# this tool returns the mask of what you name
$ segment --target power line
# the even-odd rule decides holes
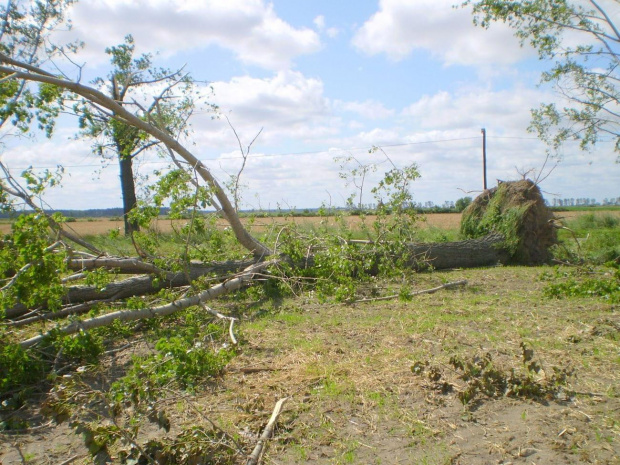
[[[326,149],[314,151],[294,152],[277,153],[256,155],[252,155],[251,158],[266,158],[273,157],[296,156],[313,155],[335,151],[345,152],[361,150],[368,150],[370,147],[354,147],[346,149]],[[477,135],[476,137],[441,139],[426,141],[401,143],[380,145],[375,146],[379,148],[388,148],[410,146],[429,144],[460,141],[479,139]],[[242,159],[242,156],[230,156],[219,158],[209,158],[201,160],[203,162],[225,160]],[[101,164],[82,164],[78,165],[61,165],[65,168],[78,168],[101,167]],[[169,161],[145,161],[140,164],[167,164]],[[56,168],[58,165],[39,166],[35,169],[43,169]],[[24,167],[14,167],[11,169],[28,169],[30,166]]]
[[[335,151],[345,152],[361,150],[368,150],[370,147],[354,147],[346,149],[325,149],[314,151],[291,152],[264,154],[259,155],[255,154],[250,157],[254,159],[261,158],[313,155]],[[389,148],[430,144],[461,141],[476,140],[480,139],[480,135],[471,137],[444,139],[439,139],[426,141],[399,143],[393,144],[377,145],[378,148]],[[491,136],[487,135],[487,139],[503,139],[526,140],[540,140],[536,137],[504,136]],[[63,168],[85,168],[102,167],[101,164],[82,164],[78,165],[62,165]],[[202,162],[206,162],[224,160],[242,159],[242,156],[227,156],[229,157],[201,159]],[[140,164],[159,164],[161,165],[169,163],[168,161],[145,161]],[[51,165],[49,166],[38,166],[33,168],[40,169],[46,169],[55,168],[59,165]],[[29,165],[24,167],[11,167],[16,170],[30,168]]]

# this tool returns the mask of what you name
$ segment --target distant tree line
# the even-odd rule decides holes
[[[615,198],[605,198],[600,204],[596,199],[592,198],[566,198],[562,199],[558,198],[554,198],[552,202],[547,201],[548,204],[553,207],[563,207],[586,206],[616,206],[620,205],[620,197]]]
[[[123,215],[123,208],[109,208],[105,209],[70,210],[66,209],[58,210],[46,210],[46,213],[52,214],[55,213],[60,213],[63,217],[68,218],[112,218],[117,217],[122,219]],[[16,212],[0,212],[0,218],[6,219],[16,217]],[[164,215],[168,213],[169,208],[163,208],[159,211]],[[33,213],[33,211],[26,210],[19,212],[17,214],[28,214]]]
[[[420,202],[413,202],[404,208],[411,208],[420,213],[461,213],[472,201],[472,197],[465,197],[454,201],[445,201],[441,204],[436,204],[432,201]],[[59,213],[64,217],[69,219],[90,218],[123,218],[123,208],[108,208],[106,209],[69,210],[48,210],[47,213]],[[544,200],[549,207],[555,208],[584,206],[620,206],[620,197],[615,198],[605,198],[600,204],[595,198],[555,198],[551,201]],[[239,212],[241,216],[250,215],[260,217],[289,216],[315,216],[326,213],[324,208],[306,208],[298,211],[294,207],[285,209],[259,210],[247,210]],[[362,204],[360,208],[337,207],[328,209],[327,214],[342,211],[355,215],[366,214],[374,214],[379,206],[375,203]],[[15,213],[0,212],[0,219],[5,219],[15,217]],[[163,206],[160,210],[160,215],[167,215],[170,209]],[[24,211],[19,213],[29,214],[33,211]],[[202,213],[214,213],[211,211],[203,211]]]

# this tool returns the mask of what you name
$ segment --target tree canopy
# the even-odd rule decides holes
[[[545,103],[532,110],[531,130],[556,151],[567,140],[578,140],[582,149],[590,149],[599,141],[612,139],[616,152],[620,152],[620,49],[620,26],[617,13],[612,11],[620,6],[619,0],[580,1],[568,0],[528,0],[522,1],[494,0],[468,1],[461,6],[472,6],[475,24],[488,29],[493,22],[502,22],[513,28],[522,45],[529,44],[537,51],[540,59],[550,61],[552,66],[541,74],[541,84],[551,84],[564,99],[564,103]]]

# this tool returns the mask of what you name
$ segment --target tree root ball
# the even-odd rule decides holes
[[[550,247],[557,243],[557,232],[554,222],[554,216],[545,203],[542,195],[537,185],[530,180],[521,180],[517,181],[500,182],[497,187],[486,190],[473,201],[463,212],[461,222],[461,232],[465,237],[472,238],[482,237],[494,232],[502,235],[505,240],[499,245],[509,253],[509,263],[528,265],[538,265],[548,262],[552,258]]]

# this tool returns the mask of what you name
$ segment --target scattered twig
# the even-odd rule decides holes
[[[57,465],[68,465],[73,462],[83,457],[82,455],[75,455],[64,461]]]
[[[120,347],[106,351],[102,355],[108,356],[124,350],[142,341],[139,338],[138,340],[132,341]]]
[[[460,286],[464,286],[468,284],[468,280],[462,280],[454,282],[447,283],[437,287],[429,289],[413,292],[415,293],[410,294],[411,296],[415,296],[423,294],[431,294],[443,289],[447,289],[456,287]],[[374,298],[367,298],[351,301],[350,303],[368,302],[375,301],[391,300],[400,296],[400,294],[395,294],[393,295]]]
[[[212,309],[208,306],[203,303],[201,305],[205,311],[221,319],[230,320],[229,330],[229,334],[231,339],[232,344],[236,346],[238,343],[233,330],[234,322],[237,321],[237,318],[227,316],[220,313]]]
[[[278,400],[275,406],[270,419],[262,433],[253,451],[247,460],[246,465],[257,465],[259,462],[263,452],[265,444],[271,437],[277,420],[282,410],[284,404],[288,399],[288,397]]]
[[[277,368],[267,367],[246,367],[242,368],[237,368],[226,370],[229,372],[233,372],[231,373],[238,372],[248,374],[261,372],[268,371],[275,371],[279,370]]]
[[[583,391],[569,390],[566,391],[571,394],[587,396],[592,397],[607,397],[608,395],[604,393],[599,393]]]

